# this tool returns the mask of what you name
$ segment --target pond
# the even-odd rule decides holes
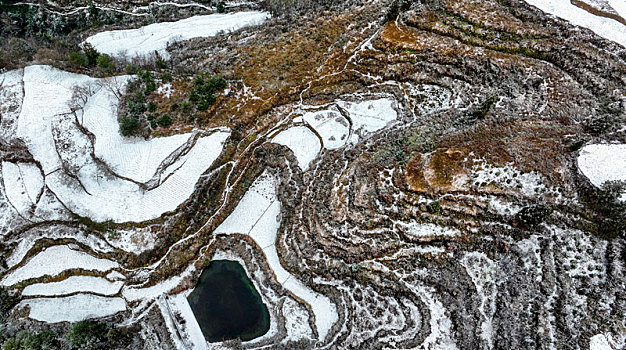
[[[206,339],[210,342],[215,342],[238,338],[244,341],[251,340],[265,334],[269,329],[270,322],[268,310],[261,297],[239,262],[226,260],[214,260],[204,269],[196,287],[188,297],[190,306]]]

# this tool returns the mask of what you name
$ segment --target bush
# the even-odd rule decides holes
[[[115,69],[115,64],[113,60],[109,55],[105,54],[102,54],[97,57],[96,62],[97,62],[97,66],[106,72],[109,73],[113,72]]]
[[[48,329],[45,329],[38,333],[32,333],[25,331],[19,332],[16,337],[5,340],[2,344],[1,350],[48,350],[59,349],[59,342],[55,333]]]
[[[167,68],[167,63],[165,59],[155,50],[154,52],[155,58],[155,63],[157,68],[159,69],[163,69]]]
[[[10,294],[9,293],[6,288],[2,287],[0,287],[0,322],[3,321],[6,316],[10,310],[14,307],[17,302],[16,298]]]
[[[127,137],[130,136],[135,135],[138,130],[139,126],[139,122],[138,118],[134,117],[124,117],[120,119],[120,131],[122,135]]]
[[[226,87],[226,80],[222,77],[212,77],[208,79],[205,74],[201,74],[195,77],[194,85],[195,83],[194,89],[190,93],[189,100],[195,103],[199,110],[206,110],[211,105],[216,103],[214,92],[222,90]]]
[[[172,74],[168,72],[163,72],[161,75],[161,81],[165,83],[173,81],[172,80]]]
[[[537,205],[533,206],[524,207],[517,215],[517,220],[526,227],[530,229],[534,228],[544,221],[552,212],[552,210],[550,207],[543,205]]]
[[[69,62],[73,65],[82,67],[88,65],[88,61],[86,56],[85,55],[78,52],[73,51],[68,54],[68,58]]]
[[[163,115],[157,119],[157,124],[162,127],[169,127],[172,123],[172,121],[169,115],[167,114],[165,114]]]
[[[90,350],[104,349],[108,346],[107,335],[110,328],[105,324],[92,321],[82,321],[73,325],[70,331],[66,334],[65,339],[70,350],[71,349]]]
[[[157,103],[153,101],[151,101],[148,103],[147,110],[150,112],[155,112],[158,107]]]
[[[87,57],[87,61],[89,66],[96,66],[98,58],[99,58],[100,54],[91,44],[87,43],[86,42],[83,46],[83,51],[86,57]]]

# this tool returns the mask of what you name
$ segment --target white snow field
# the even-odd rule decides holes
[[[280,262],[275,244],[278,229],[280,225],[280,202],[277,198],[276,191],[278,180],[266,173],[262,173],[254,182],[245,194],[235,209],[223,223],[216,229],[214,233],[238,233],[249,234],[263,250],[269,265],[279,282],[296,296],[310,305],[314,313],[316,326],[320,339],[324,339],[332,326],[338,319],[336,307],[327,297],[312,290],[283,268]]]
[[[298,165],[303,171],[307,169],[311,161],[317,156],[321,149],[321,144],[318,136],[305,126],[295,126],[281,132],[272,139],[272,142],[286,146],[292,150],[298,161]]]
[[[117,294],[121,288],[124,282],[122,281],[118,281],[112,282],[104,278],[98,277],[77,275],[75,276],[71,276],[61,281],[48,283],[40,283],[29,285],[22,290],[22,296],[57,296],[71,294],[79,292],[89,292],[102,295],[109,296]]]
[[[96,79],[81,75],[65,72],[46,66],[30,66],[24,69],[24,101],[18,122],[17,135],[25,141],[34,158],[40,163],[45,177],[45,184],[69,210],[77,214],[99,221],[112,220],[116,222],[143,221],[156,218],[166,212],[174,210],[192,194],[198,179],[221,153],[222,147],[229,134],[226,130],[215,131],[206,136],[192,133],[148,140],[120,137],[115,111],[118,101],[113,90],[104,86],[123,87],[129,77],[119,77],[107,79]],[[69,106],[74,104],[72,96],[75,87],[86,88],[92,92],[87,97],[83,110],[71,115]],[[32,188],[25,193],[36,192],[38,184],[22,184],[17,180],[12,190],[22,209],[26,210],[29,196],[16,196],[26,187]],[[79,123],[95,136],[95,147],[79,127]],[[13,178],[18,178],[14,165],[8,165],[7,170]],[[104,166],[93,158],[92,152],[107,165]],[[149,187],[138,184],[152,180]]]
[[[581,149],[578,158],[578,167],[582,174],[586,176],[594,186],[601,187],[606,181],[626,181],[626,144],[593,144],[585,146]],[[626,200],[626,192],[621,197],[622,200]]]
[[[568,0],[525,0],[528,4],[532,5],[545,12],[565,20],[575,25],[587,28],[591,30],[598,35],[626,47],[626,26],[616,20],[600,16],[594,15],[574,5]],[[623,17],[626,16],[626,6],[624,0],[613,0],[608,3]]]
[[[308,112],[303,115],[302,119],[318,132],[323,140],[323,144],[324,148],[331,149],[339,148],[345,145],[349,136],[350,130],[350,124],[338,111],[332,110],[321,110],[323,111]]]
[[[185,342],[188,348],[196,350],[201,350],[208,349],[207,342],[188,302],[187,297],[191,290],[188,290],[187,292],[164,297],[165,305],[169,312],[172,312],[178,316],[173,319],[178,323],[176,327],[182,330],[182,334],[187,335]],[[182,323],[177,321],[182,318]]]
[[[76,322],[88,319],[105,317],[126,310],[126,303],[122,298],[114,297],[114,298],[98,296],[89,294],[78,294],[65,297],[29,299],[23,301],[17,306],[30,306],[30,311],[29,318],[49,323],[66,322]]]
[[[397,113],[393,106],[396,102],[390,98],[381,98],[375,99],[356,102],[338,101],[337,105],[346,110],[348,113],[352,122],[353,133],[361,130],[366,133],[374,132],[382,129],[388,125],[391,122],[397,119]]]
[[[169,43],[200,37],[208,37],[223,32],[233,31],[246,26],[261,24],[269,17],[269,13],[253,11],[217,14],[196,16],[173,22],[161,22],[134,29],[107,31],[96,34],[87,38],[85,42],[90,43],[97,51],[117,57],[126,57],[147,56],[156,51],[165,58],[169,57],[166,48]]]
[[[68,269],[80,269],[102,271],[107,271],[111,269],[119,267],[118,263],[109,260],[97,258],[81,251],[74,250],[66,245],[58,245],[47,248],[32,258],[22,266],[18,267],[3,278],[0,284],[6,286],[10,286],[26,279],[41,277],[46,275],[55,276]]]
[[[16,122],[20,111],[21,103],[23,96],[23,89],[22,82],[23,70],[19,69],[0,74],[0,114],[3,118],[0,118],[0,136],[4,141],[9,141],[13,138],[17,124]]]
[[[21,215],[27,217],[29,216],[28,212],[34,209],[43,191],[43,177],[39,169],[35,164],[25,163],[2,162],[2,177],[5,184],[5,192],[8,200]]]

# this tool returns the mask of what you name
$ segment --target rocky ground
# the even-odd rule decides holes
[[[0,294],[8,310],[1,329],[5,340],[24,329],[32,332],[49,327],[60,335],[70,327],[69,321],[54,323],[33,319],[33,305],[42,295],[24,295],[27,287],[63,281],[75,275],[124,282],[110,293],[74,291],[48,296],[53,299],[84,294],[123,301],[123,310],[101,318],[133,333],[119,348],[206,348],[193,337],[193,324],[177,306],[178,297],[191,291],[207,259],[226,258],[241,261],[270,310],[272,325],[267,335],[249,342],[230,341],[209,345],[213,348],[446,349],[620,349],[626,340],[626,218],[620,183],[600,188],[579,167],[578,158],[586,144],[626,143],[626,49],[619,44],[517,0],[402,2],[279,2],[227,4],[232,9],[268,10],[273,17],[262,24],[215,36],[178,42],[168,46],[168,68],[153,68],[173,75],[170,83],[156,79],[160,88],[147,97],[158,103],[157,112],[171,114],[174,125],[152,131],[157,136],[229,130],[221,152],[193,181],[193,193],[179,205],[140,220],[101,220],[59,196],[32,142],[21,137],[28,94],[20,74],[8,70],[1,79],[0,134],[0,236],[0,279],[8,294]],[[74,106],[72,120],[54,122],[74,129],[56,134],[53,148],[64,162],[60,170],[69,180],[82,177],[89,164],[110,178],[156,189],[157,183],[125,178],[98,155],[93,129],[78,118],[96,92]],[[193,75],[201,72],[222,76],[229,84],[210,107],[189,113],[180,108],[193,85]],[[100,261],[87,266],[32,267],[53,246],[64,246]],[[575,5],[588,13],[622,23],[622,15],[607,2],[581,2]],[[189,142],[184,150],[165,155],[156,177],[175,172],[166,168],[192,149]],[[28,61],[9,57],[7,68],[19,67],[21,62],[49,64],[34,52]],[[115,24],[85,28],[68,36],[68,41],[109,28]],[[12,33],[34,50],[49,50],[50,45]],[[111,75],[90,68],[72,69],[65,60],[56,66],[99,76]],[[255,191],[264,198],[256,208],[247,195]],[[144,11],[146,4],[128,4],[123,11]],[[17,189],[5,179],[21,179],[24,189]],[[144,25],[130,20],[120,27]],[[249,218],[230,216],[245,210]]]

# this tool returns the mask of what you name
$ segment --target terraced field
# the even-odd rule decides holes
[[[155,6],[194,6],[207,11],[201,16],[121,31],[88,31],[79,39],[110,55],[118,66],[134,54],[150,61],[156,49],[165,60],[146,99],[156,104],[152,113],[167,113],[174,123],[152,128],[152,135],[122,136],[118,122],[133,95],[136,76],[118,69],[105,75],[97,66],[71,72],[36,61],[17,69],[0,71],[0,286],[12,297],[9,310],[0,316],[0,341],[48,327],[61,335],[80,321],[97,320],[129,331],[127,340],[106,346],[123,349],[277,348],[282,349],[619,349],[626,345],[625,247],[626,33],[624,6],[618,1],[446,0],[442,1],[310,3],[322,10],[280,8],[276,2],[225,4],[232,14],[215,14],[211,6],[183,3],[169,4],[98,5],[101,11],[124,11],[138,15]],[[187,300],[205,266],[212,260],[236,260],[243,266],[270,313],[270,331],[255,339],[206,342]],[[223,76],[227,85],[207,108],[183,107],[198,81],[198,72]],[[60,13],[87,11],[90,7],[67,6]],[[39,5],[58,12],[55,3]]]

